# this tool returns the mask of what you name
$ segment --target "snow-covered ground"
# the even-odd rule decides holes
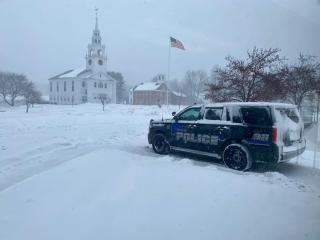
[[[160,109],[154,106],[140,106],[108,105],[103,113],[100,105],[86,104],[75,106],[62,106],[46,105],[36,106],[26,115],[24,107],[0,109],[0,239],[8,240],[15,239],[191,239],[320,239],[320,169],[312,168],[314,155],[312,151],[316,145],[311,141],[308,149],[302,156],[287,163],[274,166],[259,166],[251,172],[237,172],[227,169],[218,161],[210,161],[191,156],[177,155],[160,156],[153,153],[147,142],[147,132],[150,118],[170,117],[170,113],[178,108],[174,107]],[[320,167],[320,153],[317,154],[316,168]],[[315,129],[305,131],[307,136],[312,136]]]

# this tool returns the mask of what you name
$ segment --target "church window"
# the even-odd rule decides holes
[[[66,91],[66,81],[64,81],[64,91]]]
[[[100,50],[102,49],[98,50],[98,56],[102,56],[102,50]]]
[[[56,89],[58,93],[59,91],[59,82],[57,82]]]
[[[85,87],[85,81],[82,81],[82,87]]]
[[[107,88],[107,83],[105,83],[105,88]]]
[[[103,61],[102,60],[98,60],[99,65],[103,65]]]
[[[52,92],[52,82],[50,82],[50,92]]]
[[[74,81],[72,81],[72,91],[74,91]]]
[[[93,52],[94,52],[92,48],[90,51],[90,56],[93,56]]]
[[[90,58],[88,61],[89,66],[90,65],[92,64],[92,60]]]
[[[94,83],[94,87],[96,88],[97,87],[97,83],[95,81]]]

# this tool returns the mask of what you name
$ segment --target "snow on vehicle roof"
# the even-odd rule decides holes
[[[222,106],[229,105],[246,106],[267,106],[284,107],[295,107],[297,106],[292,104],[286,103],[268,102],[223,102],[219,103],[215,103],[205,104],[206,107]]]
[[[147,91],[158,90],[158,88],[163,84],[161,83],[153,82],[150,82],[146,83],[142,83],[135,88],[134,91]]]

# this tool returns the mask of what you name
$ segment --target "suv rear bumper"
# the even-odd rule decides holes
[[[301,142],[295,143],[294,145],[287,147],[283,147],[282,153],[280,156],[279,162],[284,162],[288,161],[293,158],[301,154],[305,151],[306,147],[306,139],[302,139]]]

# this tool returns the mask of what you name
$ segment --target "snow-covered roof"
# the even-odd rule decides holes
[[[146,83],[142,83],[135,88],[134,91],[152,91],[160,89],[158,88],[163,84],[161,83],[153,82],[150,82]]]
[[[186,95],[185,94],[173,91],[171,91],[174,95],[182,97],[186,97]]]
[[[80,69],[73,69],[66,71],[51,78],[49,79],[62,78],[69,78],[80,77],[80,75],[84,74],[85,76],[91,73],[91,72],[92,71],[88,70],[82,68]]]
[[[74,69],[66,71],[62,73],[51,78],[49,79],[53,79],[70,78],[74,78],[78,77],[79,78],[96,78],[97,74],[98,75],[100,74],[98,73],[94,73],[90,70],[81,68],[82,69]],[[108,73],[100,73],[104,75],[104,79],[111,81],[114,81],[115,79],[111,77]]]
[[[73,69],[75,70],[71,70],[71,71],[60,76],[58,77],[61,78],[68,78],[77,77],[80,73],[84,71],[86,69]]]

